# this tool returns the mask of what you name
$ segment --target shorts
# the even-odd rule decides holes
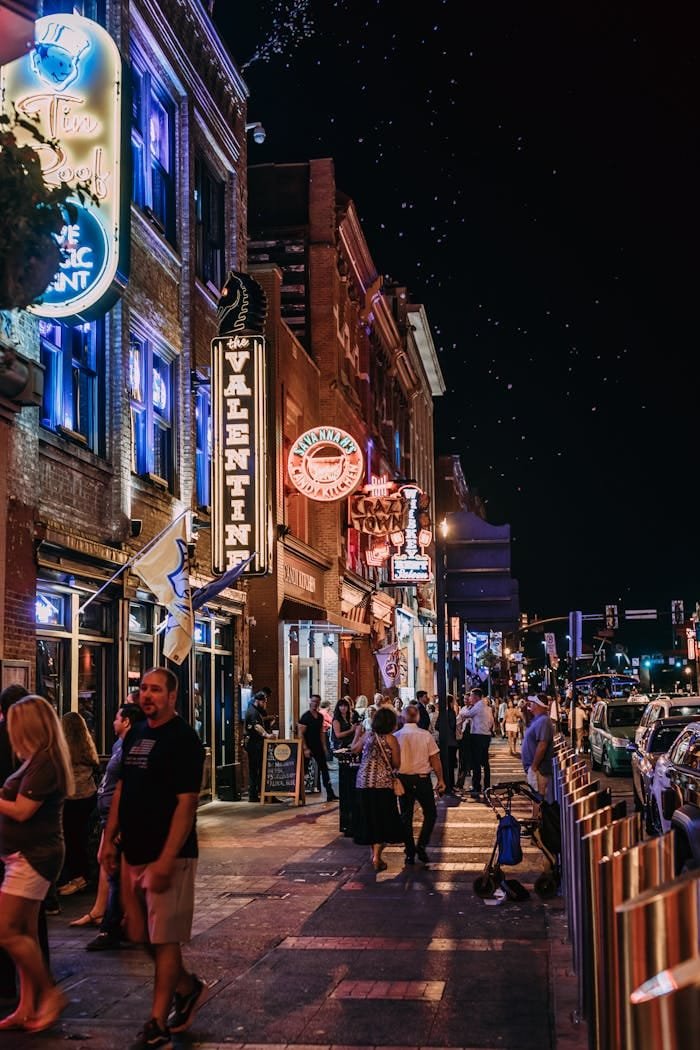
[[[525,776],[530,787],[544,797],[547,802],[553,802],[552,783],[552,776],[543,775],[539,770],[536,772],[529,767]]]
[[[5,869],[1,888],[3,893],[31,900],[44,901],[51,884],[50,881],[42,877],[31,865],[21,852],[1,856]]]
[[[122,855],[120,878],[120,883],[125,922],[126,935],[131,942],[155,945],[187,942],[190,938],[194,908],[194,885],[197,862],[196,858],[179,858],[175,861],[173,877],[169,888],[160,894],[150,891],[144,883],[150,865],[130,865]]]

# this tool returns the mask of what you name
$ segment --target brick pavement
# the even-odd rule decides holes
[[[209,985],[209,995],[190,1032],[174,1038],[174,1046],[247,1050],[339,1050],[363,1047],[421,1050],[582,1050],[588,1044],[585,1027],[572,1024],[577,992],[561,897],[542,902],[533,892],[529,900],[489,908],[473,893],[472,880],[490,858],[497,819],[488,807],[467,797],[442,800],[430,850],[431,867],[404,868],[401,848],[387,849],[388,870],[376,875],[368,862],[368,851],[338,833],[338,808],[312,799],[304,808],[213,803],[199,813],[201,849],[193,936],[186,958]],[[69,928],[68,921],[90,907],[91,895],[66,900],[63,913],[49,921],[54,974],[71,1001],[59,1026],[39,1036],[0,1033],[0,1042],[15,1050],[64,1046],[67,1040],[86,1050],[123,1050],[149,1014],[152,968],[140,949],[94,954],[83,951],[92,930]],[[492,780],[518,778],[521,769],[498,739],[492,746]],[[544,860],[525,838],[525,859],[513,874],[531,889]],[[516,800],[515,814],[527,816],[529,808]]]

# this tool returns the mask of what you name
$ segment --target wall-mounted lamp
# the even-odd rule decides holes
[[[252,131],[254,142],[258,145],[262,145],[266,139],[266,132],[261,122],[256,122],[245,123],[245,132]]]

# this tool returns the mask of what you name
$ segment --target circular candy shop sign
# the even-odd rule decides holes
[[[294,443],[288,456],[288,471],[291,482],[302,494],[313,500],[325,502],[340,500],[350,495],[360,484],[363,474],[363,457],[357,442],[345,431],[330,427],[320,427],[306,431]]]

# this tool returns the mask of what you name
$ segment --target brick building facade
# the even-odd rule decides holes
[[[202,4],[180,0],[140,0],[118,3],[85,0],[81,13],[106,28],[120,49],[131,108],[125,145],[126,192],[130,197],[130,277],[121,297],[103,316],[66,323],[20,311],[6,311],[0,340],[32,367],[39,388],[0,400],[0,498],[3,512],[0,533],[0,655],[4,679],[21,678],[52,701],[60,713],[73,709],[83,713],[103,754],[111,748],[113,714],[145,668],[161,660],[163,611],[138,578],[127,570],[110,583],[109,579],[183,511],[190,511],[192,586],[212,579],[209,524],[209,362],[219,291],[227,271],[246,265],[246,88]],[[217,596],[197,619],[194,651],[181,670],[181,712],[196,724],[210,753],[204,795],[216,790],[216,771],[234,762],[237,689],[246,634],[244,590],[230,588]],[[46,2],[41,12],[53,18],[47,39],[59,40],[60,16],[81,5]]]
[[[275,460],[274,470],[275,572],[269,580],[250,582],[249,605],[254,621],[250,654],[252,677],[269,683],[278,702],[281,725],[290,733],[312,690],[334,704],[340,695],[370,694],[386,686],[373,653],[386,646],[405,650],[405,674],[397,685],[407,697],[421,687],[432,691],[434,674],[425,639],[434,629],[432,587],[389,587],[387,567],[367,565],[368,538],[349,525],[348,498],[321,500],[303,495],[292,483],[287,468],[288,456],[298,437],[313,428],[338,428],[351,436],[363,453],[365,482],[374,476],[415,481],[433,502],[433,399],[445,390],[424,309],[410,302],[405,288],[386,286],[372,259],[353,201],[337,188],[331,159],[298,164],[252,166],[249,170],[249,269],[267,287],[273,304],[268,335],[274,348]]]

